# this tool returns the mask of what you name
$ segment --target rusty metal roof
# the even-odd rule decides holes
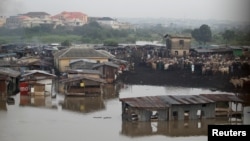
[[[130,98],[123,98],[119,100],[123,102],[124,102],[131,106],[131,107],[144,108],[166,108],[167,106],[162,100],[160,97],[156,96],[148,96],[144,97]]]
[[[97,82],[102,83],[107,83],[106,80],[99,78],[95,78],[87,76],[77,76],[79,77],[68,78],[62,79],[58,81],[62,83],[67,83],[81,80],[85,79]]]
[[[50,77],[56,78],[56,75],[55,75],[43,70],[28,70],[21,76],[24,77],[36,74],[40,74],[45,76]]]
[[[210,99],[216,102],[230,101],[233,102],[243,102],[243,100],[239,98],[235,95],[231,94],[199,94],[202,96]]]
[[[120,101],[125,103],[131,106],[131,107],[140,108],[166,108],[170,106],[168,105],[180,105],[199,104],[203,104],[212,103],[220,101],[233,101],[244,102],[236,96],[235,95],[223,94],[202,94],[200,95],[176,95],[156,96],[149,96],[143,97],[125,98],[121,98]]]
[[[186,104],[202,104],[209,103],[213,102],[213,101],[204,97],[202,97],[198,95],[171,95],[169,96],[161,96],[161,99],[165,101],[164,102],[169,104],[171,105]]]
[[[85,69],[71,69],[64,71],[70,74],[96,74],[101,75],[101,72],[97,70]]]
[[[93,68],[97,68],[101,66],[106,66],[104,65],[109,66],[115,68],[119,68],[119,65],[116,64],[112,62],[104,62],[102,63],[101,63],[93,65],[92,69]]]
[[[0,66],[0,75],[4,75],[16,78],[17,76],[18,78],[21,74],[21,72],[19,71],[14,70],[10,68],[1,68]]]

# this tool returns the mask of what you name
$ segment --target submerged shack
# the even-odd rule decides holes
[[[82,75],[84,76],[81,76],[69,78],[63,79],[59,81],[63,84],[64,84],[64,94],[67,96],[91,96],[100,95],[101,93],[103,83],[104,84],[106,84],[106,81],[100,78],[96,78],[87,76]]]
[[[122,103],[122,119],[129,121],[146,121],[157,120],[161,121],[178,120],[183,120],[209,118],[215,118],[219,115],[228,117],[233,116],[237,113],[237,114],[242,114],[243,112],[242,104],[244,102],[236,96],[231,94],[201,94],[199,95],[175,95],[153,96],[140,97],[128,98],[121,98],[120,100]],[[227,113],[221,114],[217,114],[222,111]],[[238,105],[241,104],[241,108],[240,109]],[[233,105],[237,105],[234,108]]]

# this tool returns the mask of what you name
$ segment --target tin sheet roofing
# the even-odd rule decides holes
[[[97,68],[101,66],[106,66],[104,65],[109,66],[115,68],[119,68],[119,65],[115,64],[112,62],[104,62],[102,63],[101,63],[93,65],[92,69],[93,68]]]
[[[156,96],[149,96],[143,97],[125,98],[121,98],[120,101],[125,103],[131,106],[131,107],[142,108],[166,108],[170,106],[168,105],[180,105],[199,104],[203,104],[212,103],[220,101],[229,101],[227,102],[233,101],[244,102],[236,96],[235,95],[223,94],[202,94],[200,95],[176,95]]]
[[[65,83],[67,83],[81,80],[85,79],[97,82],[102,83],[107,83],[106,80],[100,78],[96,78],[85,76],[78,76],[80,77],[69,78],[63,79],[58,82]]]
[[[220,102],[226,101],[239,102],[243,102],[243,100],[232,94],[199,94],[202,96],[217,102],[222,101]]]
[[[213,102],[213,101],[204,97],[202,97],[198,95],[173,95],[175,96],[171,95],[169,96],[162,96],[162,99],[167,103],[171,105],[186,104],[202,104],[209,103]]]
[[[55,78],[56,76],[56,75],[46,72],[48,71],[38,70],[28,70],[21,76],[24,77],[29,76],[35,74],[41,74],[46,76],[50,76]]]
[[[93,48],[89,47],[84,47],[85,46],[81,47],[72,47],[59,51],[53,55],[58,58],[83,58],[81,57],[86,58],[109,58],[108,56],[97,51]]]
[[[14,70],[10,68],[0,68],[0,74],[3,75],[4,75],[16,78],[17,77],[21,75],[21,72]]]
[[[133,107],[142,108],[166,108],[167,105],[162,101],[160,97],[154,96],[146,96],[148,97],[143,97],[131,98],[127,98],[119,99],[122,101]]]
[[[67,73],[72,74],[97,74],[101,75],[101,72],[97,70],[83,69],[74,69],[76,70],[72,69],[66,70]]]

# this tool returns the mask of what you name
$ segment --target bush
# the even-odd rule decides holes
[[[104,42],[104,46],[118,46],[118,42],[113,40],[105,40]]]

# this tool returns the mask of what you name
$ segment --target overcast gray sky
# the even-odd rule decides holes
[[[63,11],[69,11],[74,12],[79,11],[84,13],[90,16],[99,16],[103,17],[105,16],[115,18],[123,17],[132,18],[148,18],[146,17],[154,18],[171,18],[204,19],[226,20],[243,21],[249,21],[249,14],[250,0],[0,0],[0,15],[8,16],[22,13],[31,12],[46,12],[52,15],[58,14]]]

